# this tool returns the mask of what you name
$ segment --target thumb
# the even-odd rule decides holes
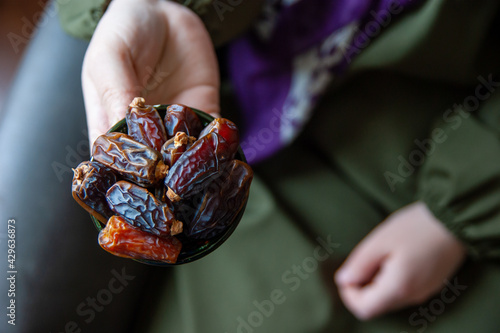
[[[365,239],[353,250],[345,262],[335,274],[335,282],[340,287],[351,285],[363,285],[369,283],[376,274],[387,255],[387,253],[384,249],[384,247],[377,244],[369,239]]]
[[[118,55],[110,54],[102,55],[99,47],[93,48],[92,41],[85,57],[82,72],[82,86],[87,118],[89,133],[89,139],[91,144],[100,135],[106,132],[111,126],[124,117],[129,103],[136,97],[141,95],[141,90],[137,82],[134,70],[130,62],[125,60]]]

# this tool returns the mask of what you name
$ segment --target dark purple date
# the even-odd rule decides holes
[[[80,164],[74,171],[72,186],[72,194],[74,199],[86,210],[104,224],[113,215],[112,211],[108,205],[105,196],[106,191],[117,181],[117,176],[111,169],[98,162],[85,161]]]
[[[190,136],[198,137],[199,134],[202,129],[202,124],[200,120],[194,111],[188,107],[180,104],[171,104],[167,109],[164,121],[166,131],[169,138],[172,138],[178,132],[183,132]]]
[[[217,235],[230,226],[243,207],[248,197],[250,185],[253,178],[253,171],[246,163],[237,160],[233,160],[230,165],[207,189],[191,220],[185,222],[185,234],[189,237],[197,239],[208,239]]]
[[[169,209],[166,204],[162,203],[155,198],[154,195],[144,188],[125,181],[120,181],[115,184],[107,191],[106,198],[110,208],[117,214],[122,217],[130,224],[144,231],[160,237],[168,237],[182,232],[182,223],[176,220],[173,213]]]
[[[213,179],[218,176],[225,166],[233,159],[234,155],[230,151],[227,143],[217,133],[210,133],[195,142],[179,159],[172,167],[165,179],[165,185],[167,189],[167,197],[174,202],[202,192]]]

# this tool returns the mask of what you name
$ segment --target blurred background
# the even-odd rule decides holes
[[[3,117],[3,107],[11,84],[28,42],[34,30],[25,22],[38,22],[48,0],[0,0],[0,96],[0,121]]]

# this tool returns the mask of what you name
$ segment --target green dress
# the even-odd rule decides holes
[[[401,14],[354,59],[347,75],[334,81],[304,131],[294,143],[271,158],[255,166],[256,175],[245,215],[233,236],[213,254],[199,261],[172,269],[161,279],[163,287],[158,294],[158,304],[139,314],[143,319],[142,332],[461,332],[498,332],[500,324],[497,313],[500,300],[500,139],[500,79],[497,75],[500,71],[500,1],[431,0],[413,11]],[[337,294],[332,275],[357,243],[392,212],[417,200],[425,202],[437,218],[468,247],[468,259],[456,276],[449,279],[442,290],[425,303],[365,322],[358,321],[344,307]],[[89,38],[102,13],[104,1],[60,6],[60,17],[66,30]],[[220,31],[226,31],[209,18],[214,1],[201,1],[196,8],[211,31],[219,31],[214,43],[221,44],[243,30],[244,23],[221,38]],[[232,109],[230,86],[225,85],[222,111]],[[235,10],[229,14],[235,17],[243,14]],[[257,8],[258,1],[247,6]],[[194,7],[197,1],[186,1]]]

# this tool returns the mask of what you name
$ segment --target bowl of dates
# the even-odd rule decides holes
[[[229,238],[242,218],[248,198],[253,173],[239,145],[238,129],[230,120],[213,117],[201,111],[179,104],[146,106],[144,98],[135,98],[127,110],[126,117],[113,126],[109,131],[96,139],[92,147],[92,159],[81,163],[74,171],[71,195],[90,214],[93,222],[99,231],[98,242],[103,249],[115,255],[158,266],[168,266],[189,263],[205,256],[213,251]]]

